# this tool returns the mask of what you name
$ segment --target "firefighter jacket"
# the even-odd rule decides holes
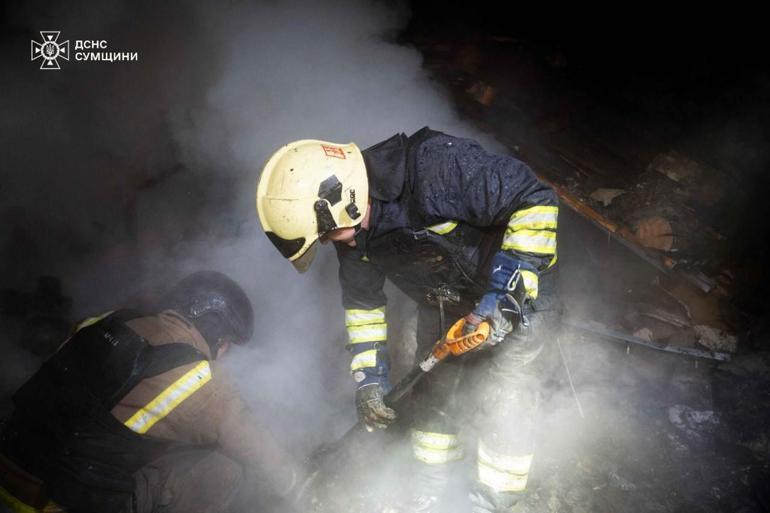
[[[150,461],[175,449],[195,446],[216,448],[249,470],[258,471],[278,493],[291,487],[293,469],[268,430],[248,409],[230,382],[211,359],[209,346],[192,324],[174,311],[165,311],[157,315],[139,317],[121,311],[82,323],[78,330],[15,395],[16,411],[3,436],[0,451],[17,466],[44,482],[46,498],[32,497],[38,501],[50,500],[82,513],[121,511],[134,490],[133,474]]]
[[[398,134],[363,151],[369,182],[370,220],[368,229],[358,232],[355,247],[335,243],[340,265],[339,273],[349,346],[352,353],[351,372],[360,387],[374,382],[387,383],[388,368],[384,345],[387,339],[386,302],[383,286],[386,277],[418,303],[432,302],[442,290],[458,297],[457,315],[468,314],[488,286],[492,259],[499,251],[519,262],[528,298],[537,299],[539,274],[549,271],[556,262],[557,196],[551,188],[541,182],[525,164],[513,157],[489,153],[473,140],[454,137],[425,127],[411,136]]]

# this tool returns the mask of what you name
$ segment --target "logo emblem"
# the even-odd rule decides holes
[[[60,31],[41,31],[42,42],[31,40],[31,60],[42,59],[40,69],[47,70],[60,70],[58,59],[60,58],[69,61],[69,40],[59,43],[58,42]]]
[[[326,156],[335,158],[346,159],[345,153],[341,148],[330,146],[325,145],[321,145]]]

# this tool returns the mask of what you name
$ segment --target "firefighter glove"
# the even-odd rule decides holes
[[[465,318],[466,322],[464,330],[466,334],[473,332],[481,321],[488,320],[491,326],[490,345],[495,345],[501,341],[521,324],[527,324],[523,311],[524,304],[527,299],[527,292],[521,272],[522,268],[529,270],[529,265],[503,252],[498,252],[492,262],[488,290],[481,298],[474,311]]]

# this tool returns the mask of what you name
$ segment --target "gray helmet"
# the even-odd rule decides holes
[[[254,315],[251,303],[243,289],[234,281],[224,274],[213,271],[200,271],[185,277],[160,301],[163,308],[175,310],[190,320],[206,339],[215,355],[221,339],[226,338],[237,344],[243,344],[249,341],[253,335]]]

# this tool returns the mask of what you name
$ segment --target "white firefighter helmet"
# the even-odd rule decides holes
[[[259,179],[256,195],[256,205],[261,224],[268,237],[285,258],[289,259],[299,272],[306,272],[315,254],[319,237],[332,230],[340,228],[354,227],[360,223],[366,211],[368,199],[368,184],[366,170],[362,153],[354,143],[341,144],[317,140],[299,140],[287,144],[274,153],[266,164]]]

